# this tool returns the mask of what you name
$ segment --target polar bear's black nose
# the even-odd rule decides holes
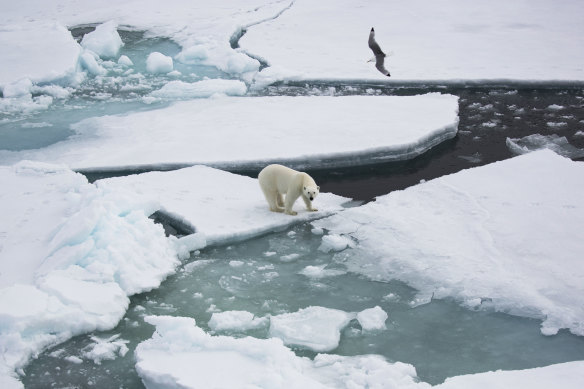
[[[311,195],[310,200],[312,201],[314,199]]]

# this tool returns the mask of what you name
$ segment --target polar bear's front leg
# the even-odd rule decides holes
[[[313,212],[318,211],[318,209],[313,207],[312,204],[312,203],[309,199],[304,196],[301,196],[304,201],[305,204],[308,211],[312,211]]]
[[[292,209],[294,204],[296,200],[299,196],[298,190],[294,189],[296,188],[291,188],[288,192],[285,197],[284,203],[285,213],[293,216],[297,215],[297,212]]]

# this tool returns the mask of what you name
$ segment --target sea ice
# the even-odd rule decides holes
[[[159,52],[153,52],[149,54],[146,63],[146,68],[149,73],[155,73],[153,74],[162,73],[170,73],[173,69],[173,62],[172,57],[167,56]]]
[[[377,306],[376,307],[364,310],[358,313],[356,317],[360,324],[363,330],[368,331],[381,330],[386,328],[385,323],[388,317],[388,315],[381,307]]]
[[[324,352],[333,350],[338,347],[342,329],[346,327],[351,320],[355,318],[355,314],[333,309],[323,307],[311,306],[292,313],[285,313],[271,317],[269,333],[271,337],[281,338],[285,345],[304,347],[317,352]]]
[[[0,23],[0,44],[3,54],[0,58],[0,90],[4,90],[8,85],[26,78],[34,83],[45,82],[69,76],[76,72],[77,62],[82,49],[63,25],[54,22],[42,21],[43,22],[16,23],[18,24]],[[3,9],[2,13],[6,15],[7,10]]]
[[[82,351],[82,356],[86,359],[91,359],[94,363],[99,365],[104,360],[113,360],[120,356],[124,356],[129,350],[126,344],[130,342],[123,339],[119,339],[119,335],[115,335],[106,339],[102,339],[95,336],[91,337],[92,343],[84,348]]]
[[[390,1],[383,2],[350,0],[326,0],[322,1],[296,0],[289,9],[277,18],[249,28],[239,43],[245,51],[266,59],[270,66],[255,76],[260,80],[265,77],[271,82],[278,79],[341,79],[419,81],[438,80],[445,82],[475,80],[567,81],[584,80],[584,72],[581,66],[584,61],[584,26],[580,19],[581,9],[577,2],[570,3],[550,14],[548,1],[530,2],[511,2],[502,0],[481,4],[469,3],[463,0],[453,0],[446,3],[421,1],[406,2]],[[376,40],[387,54],[385,64],[391,74],[390,78],[384,76],[375,69],[374,64],[366,62],[373,55],[366,42],[371,27],[375,27]],[[560,65],[557,58],[566,58]]]
[[[147,217],[159,207],[154,200],[135,198],[132,194],[121,190],[104,190],[88,183],[85,177],[61,166],[24,161],[16,165],[0,168],[0,180],[3,184],[0,205],[0,325],[0,381],[14,378],[14,370],[22,367],[30,357],[49,345],[64,341],[72,336],[86,332],[113,328],[123,316],[130,301],[127,296],[158,287],[163,279],[176,268],[178,261],[172,241],[165,237],[163,229]]]
[[[271,231],[283,229],[295,223],[329,215],[343,209],[342,204],[350,200],[327,192],[321,193],[315,201],[319,208],[319,212],[308,212],[301,201],[296,203],[294,209],[299,212],[297,216],[291,216],[280,213],[270,212],[256,179],[202,166],[193,167],[167,172],[154,172],[102,180],[97,182],[98,187],[111,190],[123,189],[147,198],[155,198],[161,205],[161,211],[169,215],[171,219],[180,220],[183,225],[191,226],[191,230],[205,237],[207,244],[212,244],[244,240]],[[185,242],[182,238],[179,242]]]
[[[245,311],[227,311],[225,312],[221,312],[213,313],[208,324],[213,331],[235,331],[242,332],[254,329],[266,327],[270,319],[266,317],[255,317],[252,313]]]
[[[419,290],[421,294],[438,298],[453,297],[468,306],[489,308],[515,315],[542,319],[542,333],[550,335],[565,327],[577,335],[584,335],[584,307],[580,301],[584,291],[584,262],[580,259],[584,249],[584,209],[581,194],[584,190],[584,163],[568,160],[546,149],[485,166],[466,170],[377,198],[375,202],[347,210],[331,217],[313,222],[314,227],[323,228],[334,234],[348,234],[358,242],[356,249],[336,254],[342,255],[348,270],[379,280],[399,279]]]
[[[351,238],[343,235],[330,234],[322,237],[322,242],[318,249],[324,252],[329,252],[334,251],[336,252],[341,251],[349,247],[354,247],[355,245]]]
[[[75,169],[117,169],[141,166],[182,166],[200,163],[224,166],[247,164],[259,167],[270,161],[278,161],[301,166],[345,166],[381,161],[410,159],[455,136],[458,125],[458,100],[456,96],[432,93],[418,96],[350,96],[339,97],[317,96],[291,97],[227,97],[179,102],[162,109],[121,115],[90,118],[72,126],[77,135],[44,149],[15,152],[0,151],[0,164],[25,159],[63,163]],[[224,85],[216,84],[217,92],[225,92]]]
[[[207,79],[192,83],[188,83],[181,81],[171,81],[167,83],[161,88],[150,93],[148,97],[152,97],[166,99],[186,99],[210,97],[216,94],[223,94],[233,96],[241,96],[245,95],[247,91],[247,87],[244,82],[237,80],[211,79]]]
[[[117,24],[113,21],[109,21],[99,25],[92,32],[85,34],[80,44],[84,48],[93,52],[102,58],[110,58],[117,57],[120,49],[123,45],[122,40],[117,30]]]
[[[408,364],[387,362],[383,357],[372,355],[347,357],[334,355],[319,354],[313,360],[297,356],[278,339],[237,338],[222,336],[211,336],[195,325],[195,319],[177,317],[149,316],[144,320],[156,326],[156,332],[151,338],[139,344],[136,350],[136,369],[146,387],[187,388],[245,388],[260,387],[270,389],[282,388],[303,389],[373,388],[378,389],[430,389],[429,384],[417,382],[415,368]]]
[[[560,155],[569,158],[580,158],[584,157],[584,149],[580,149],[569,143],[566,137],[555,134],[547,135],[533,134],[520,138],[507,138],[506,143],[511,152],[518,154],[523,154],[537,150],[545,149],[549,149]]]
[[[338,269],[326,269],[326,264],[324,265],[316,265],[312,266],[312,265],[307,266],[302,270],[298,273],[313,279],[319,279],[328,277],[332,277],[341,275],[346,274],[346,271]]]
[[[579,389],[584,381],[584,361],[576,361],[532,369],[509,371],[499,371],[460,376],[449,378],[441,385],[434,386],[435,389],[439,389],[498,388],[516,388],[547,389],[555,387],[565,389]]]

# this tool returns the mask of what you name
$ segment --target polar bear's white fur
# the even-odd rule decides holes
[[[298,213],[291,209],[298,197],[302,197],[306,205],[307,211],[318,211],[312,206],[312,202],[319,193],[319,188],[311,177],[306,173],[297,171],[281,165],[273,164],[266,167],[259,173],[258,178],[259,184],[269,205],[270,211],[277,212],[284,212],[290,215],[295,215]]]

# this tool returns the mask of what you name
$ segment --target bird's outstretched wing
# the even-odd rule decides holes
[[[369,35],[368,44],[370,48],[373,52],[376,57],[381,56],[385,57],[385,53],[382,51],[378,43],[376,42],[374,28],[372,27]]]
[[[386,55],[381,49],[378,43],[376,42],[374,29],[372,27],[369,35],[368,44],[370,48],[373,52],[375,57],[376,62],[375,67],[383,74],[387,76],[391,76],[390,75],[389,71],[384,67],[384,63]]]

